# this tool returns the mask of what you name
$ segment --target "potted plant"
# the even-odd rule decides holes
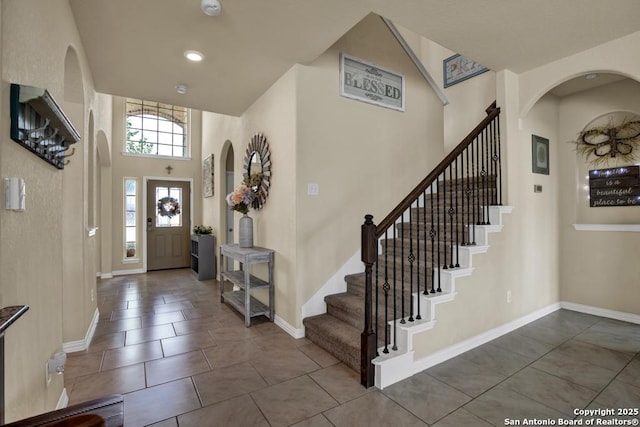
[[[209,226],[201,225],[195,225],[193,229],[193,233],[197,235],[207,235],[212,234],[213,229]]]

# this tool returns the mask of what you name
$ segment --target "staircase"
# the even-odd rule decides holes
[[[362,258],[367,271],[346,276],[347,292],[325,296],[327,313],[303,319],[306,337],[355,370],[361,372],[363,385],[373,386],[374,368],[394,358],[403,363],[402,355],[407,354],[411,333],[423,331],[435,325],[435,305],[455,298],[455,277],[471,275],[471,255],[487,251],[487,233],[501,229],[501,193],[498,109],[493,103],[487,110],[488,117],[482,122],[377,226],[372,221],[372,217],[368,215],[363,230]]]

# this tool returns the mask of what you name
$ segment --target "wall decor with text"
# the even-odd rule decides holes
[[[640,206],[640,166],[626,166],[613,168],[594,170],[589,170],[590,207],[634,206]]]
[[[489,71],[489,69],[459,54],[457,54],[448,58],[443,61],[443,73],[444,87],[446,88],[483,73]]]
[[[405,107],[405,98],[404,94],[405,86],[404,75],[342,53],[340,59],[340,95],[345,97],[388,108],[400,111],[404,111]]]

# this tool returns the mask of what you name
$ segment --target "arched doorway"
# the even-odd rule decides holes
[[[224,243],[229,244],[234,242],[234,218],[233,211],[228,207],[224,196],[233,191],[235,185],[234,174],[234,152],[232,144],[227,140],[223,149],[224,168],[225,172],[223,176],[222,185],[223,190],[221,200],[221,208],[224,213],[223,217],[225,234],[222,237]],[[233,269],[231,265],[227,265],[227,270],[229,271]],[[227,259],[228,264],[234,261]],[[226,154],[224,152],[226,148]]]

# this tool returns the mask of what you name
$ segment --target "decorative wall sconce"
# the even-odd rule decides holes
[[[609,124],[594,127],[580,132],[576,142],[577,147],[577,151],[583,155],[586,160],[591,158],[590,165],[595,166],[606,164],[612,159],[617,158],[627,163],[631,163],[636,159],[636,155],[640,147],[640,120],[630,120],[624,119],[619,125],[615,125],[613,121],[613,117],[609,117]]]
[[[60,170],[70,161],[66,159],[73,155],[76,149],[70,146],[80,141],[80,135],[50,94],[46,89],[16,84],[11,84],[10,101],[11,127],[11,138],[16,142]]]

